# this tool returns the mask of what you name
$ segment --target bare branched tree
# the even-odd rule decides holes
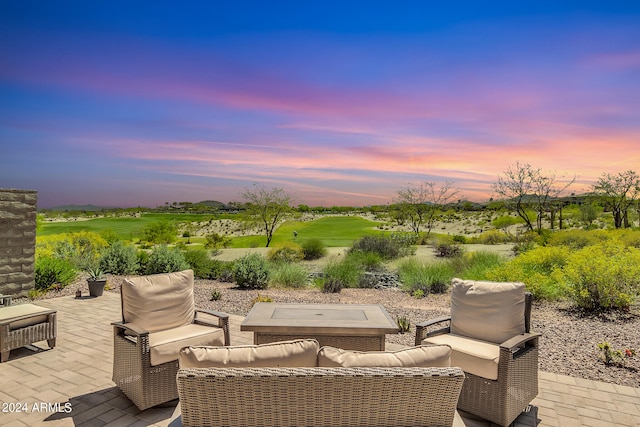
[[[595,193],[601,197],[605,206],[611,209],[614,217],[614,223],[616,228],[629,227],[628,210],[633,204],[636,199],[640,198],[640,178],[636,172],[630,170],[616,174],[605,173],[601,176],[593,187]]]
[[[269,247],[275,231],[280,221],[284,220],[291,215],[292,209],[290,205],[293,197],[281,188],[272,188],[268,189],[254,182],[253,190],[247,189],[242,196],[248,201],[247,206],[247,210],[248,220],[255,224],[259,224],[264,231],[267,239],[265,247]]]
[[[452,200],[457,196],[459,192],[452,181],[448,180],[439,185],[433,182],[425,182],[418,185],[410,185],[398,191],[398,195],[397,204],[402,216],[409,224],[413,232],[418,234],[423,224],[426,224],[427,230],[427,234],[429,234],[433,226],[438,209]]]
[[[529,231],[535,231],[541,234],[543,217],[545,212],[554,208],[550,203],[558,197],[575,181],[575,177],[559,185],[559,180],[555,174],[545,175],[540,168],[534,168],[529,164],[523,164],[517,163],[509,167],[493,186],[497,194],[504,198],[507,205],[512,207],[519,217],[523,219]],[[535,212],[535,217],[531,211]]]

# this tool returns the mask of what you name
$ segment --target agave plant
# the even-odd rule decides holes
[[[98,267],[90,267],[86,270],[89,275],[88,280],[93,281],[103,280],[104,278],[104,272]]]
[[[410,328],[410,322],[408,318],[404,316],[403,316],[396,319],[397,324],[400,330],[399,332],[402,334],[409,332]]]

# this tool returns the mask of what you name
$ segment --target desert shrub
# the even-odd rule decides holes
[[[235,261],[224,261],[212,259],[211,262],[210,277],[208,278],[218,280],[222,282],[233,282],[234,280],[233,268]]]
[[[455,243],[465,244],[468,243],[468,239],[463,235],[454,235],[452,238]]]
[[[354,242],[350,251],[372,252],[378,254],[382,259],[387,260],[395,259],[404,255],[405,251],[401,245],[401,243],[389,237],[383,236],[365,236]]]
[[[608,242],[586,247],[571,254],[561,276],[568,288],[570,297],[577,306],[589,310],[599,310],[615,308],[627,309],[630,305],[634,303],[640,293],[640,249],[625,246],[619,243]]]
[[[486,280],[486,276],[487,272],[498,267],[505,262],[505,258],[499,254],[493,252],[480,251],[476,252],[465,253],[463,256],[449,259],[448,262],[455,276],[465,279],[474,280]]]
[[[324,245],[320,239],[313,238],[304,241],[301,245],[304,253],[304,260],[313,260],[321,258],[326,255],[326,249]]]
[[[36,258],[41,257],[50,257],[54,256],[53,249],[56,243],[60,239],[60,235],[52,235],[48,236],[36,236],[36,243],[35,254]]]
[[[210,301],[218,301],[222,298],[222,294],[220,290],[218,289],[213,289],[210,295]]]
[[[569,248],[562,246],[556,247],[538,247],[516,257],[486,272],[487,280],[504,281],[516,281],[523,282],[536,299],[556,300],[566,296],[566,288],[560,280],[561,271],[567,263],[570,253]]]
[[[640,248],[640,230],[621,230],[619,236],[619,240],[626,246],[634,247],[636,248]]]
[[[409,258],[399,263],[398,268],[398,274],[402,283],[403,289],[412,294],[416,294],[416,291],[421,291],[423,296],[429,293],[442,293],[447,291],[449,287],[454,274],[453,270],[448,263],[439,261],[428,263],[422,263],[415,259]]]
[[[496,218],[491,221],[491,223],[495,228],[506,231],[508,228],[514,225],[520,224],[524,222],[521,218],[508,215],[504,215]]]
[[[182,252],[176,249],[162,245],[157,247],[152,251],[146,264],[146,274],[154,274],[175,272],[189,269],[189,265],[186,260]]]
[[[144,274],[147,270],[147,268],[149,260],[149,254],[150,253],[145,250],[138,250],[136,254],[138,266],[138,273],[140,274]]]
[[[419,240],[419,236],[414,233],[402,232],[397,232],[390,235],[391,240],[398,244],[400,249],[398,256],[401,257],[412,255],[414,255],[416,251],[416,247],[415,246]]]
[[[74,266],[80,270],[88,268],[96,263],[99,259],[102,250],[108,246],[107,242],[96,232],[80,231],[78,232],[61,234],[40,239],[36,249],[38,256],[49,256],[69,261]]]
[[[436,239],[434,244],[434,248],[436,256],[439,257],[449,258],[463,255],[463,249],[460,244],[456,243],[450,236],[441,236]]]
[[[405,290],[414,294],[420,291],[420,297],[421,297],[429,293],[428,279],[423,267],[424,264],[413,258],[408,258],[410,259],[402,260],[398,265],[398,273],[400,282]]]
[[[533,249],[538,246],[539,238],[538,234],[534,232],[527,232],[517,236],[513,239],[514,245],[512,248],[514,255],[518,255]]]
[[[110,229],[105,229],[100,231],[100,235],[105,241],[108,245],[112,245],[114,243],[118,241],[120,241],[120,237],[118,235],[114,230]]]
[[[362,266],[355,262],[354,258],[348,256],[340,260],[333,260],[327,263],[323,269],[324,277],[324,292],[335,293],[340,292],[345,287],[356,287],[363,272]]]
[[[595,233],[585,230],[574,229],[570,230],[566,230],[555,232],[549,240],[547,245],[554,246],[565,246],[574,249],[580,249],[590,245],[595,244],[598,240]]]
[[[267,288],[269,280],[269,271],[266,259],[259,254],[254,253],[252,254],[248,254],[239,259],[234,263],[233,270],[233,274],[234,280],[239,287],[255,289],[263,289]]]
[[[299,245],[295,243],[291,242],[283,242],[274,247],[270,248],[267,254],[267,260],[274,262],[296,262],[302,260],[304,257],[304,253],[303,248]]]
[[[133,246],[127,245],[123,242],[118,240],[112,243],[108,248],[103,251],[99,261],[99,267],[105,272],[119,275],[134,274],[138,272],[139,266],[137,254],[137,250]]]
[[[421,246],[425,245],[432,244],[434,239],[433,235],[425,233],[421,233],[417,236],[415,245],[421,245]]]
[[[499,244],[504,243],[511,241],[511,238],[506,233],[496,230],[489,230],[480,234],[474,241],[475,243],[491,245]]]
[[[306,286],[308,279],[308,273],[304,267],[299,264],[291,263],[281,263],[283,262],[271,265],[270,272],[269,286],[277,287],[296,288],[302,288]]]
[[[371,272],[380,271],[384,270],[382,258],[378,253],[374,252],[350,251],[345,255],[345,261],[349,264],[357,266],[357,271],[367,271]]]
[[[57,285],[64,287],[73,281],[77,276],[77,271],[73,264],[67,260],[53,257],[38,257],[35,262],[35,270],[34,274],[35,278],[35,289],[39,291],[45,291]]]
[[[210,257],[208,251],[204,249],[191,249],[183,252],[185,260],[193,271],[196,278],[207,279],[215,279],[212,272],[213,268],[213,261]]]
[[[256,303],[262,302],[267,303],[273,302],[273,300],[271,297],[258,294],[255,298],[253,298],[251,302],[252,302],[251,306],[253,307]]]

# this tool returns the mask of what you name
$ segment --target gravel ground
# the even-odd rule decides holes
[[[560,303],[545,303],[535,303],[532,312],[532,330],[542,333],[540,344],[540,369],[543,371],[640,388],[640,315],[627,313],[610,315],[606,318],[583,316]],[[232,284],[208,280],[196,280],[195,292],[196,306],[244,316],[250,310],[253,299],[259,295],[271,298],[277,302],[314,303],[357,303],[382,304],[394,319],[404,315],[412,324],[410,333],[386,336],[388,341],[409,346],[414,345],[415,333],[415,323],[448,314],[450,305],[448,295],[430,295],[419,300],[399,290],[345,289],[339,294],[326,294],[316,289],[295,290],[291,289],[271,289],[259,291],[238,289]],[[597,344],[606,340],[616,349],[632,348],[638,351],[638,355],[627,360],[626,367],[607,366],[598,357]],[[60,291],[52,292],[42,298],[73,296],[79,287],[85,296],[89,294],[85,279],[80,279]],[[109,292],[118,292],[123,278],[119,276],[108,276]],[[214,288],[221,291],[220,301],[209,301]]]

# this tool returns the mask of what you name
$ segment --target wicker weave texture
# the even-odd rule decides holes
[[[181,404],[183,426],[370,426],[450,426],[453,421],[457,402],[464,378],[463,372],[458,368],[247,368],[241,369],[230,368],[226,369],[181,369],[177,376],[178,387]]]
[[[321,346],[330,346],[344,349],[362,351],[383,351],[385,348],[385,335],[355,336],[329,335],[290,335],[262,333],[255,333],[254,344],[262,344],[283,341],[312,338],[317,340]]]
[[[0,359],[3,362],[7,360],[9,355],[10,350],[16,349],[39,341],[47,340],[50,348],[54,348],[57,335],[57,313],[50,313],[47,317],[47,321],[29,326],[12,330],[10,328],[10,322],[0,325],[0,350],[1,354]]]
[[[122,334],[118,327],[114,327],[114,358],[112,379],[129,399],[141,410],[146,409],[177,398],[178,396],[175,378],[178,370],[178,360],[155,366],[151,366],[148,339],[148,335],[144,335],[138,338],[138,343],[132,340]]]
[[[534,339],[532,345],[528,347],[515,358],[507,349],[501,349],[500,360],[498,370],[498,379],[494,381],[467,373],[458,406],[462,410],[474,414],[502,426],[509,426],[538,394],[538,340]]]

